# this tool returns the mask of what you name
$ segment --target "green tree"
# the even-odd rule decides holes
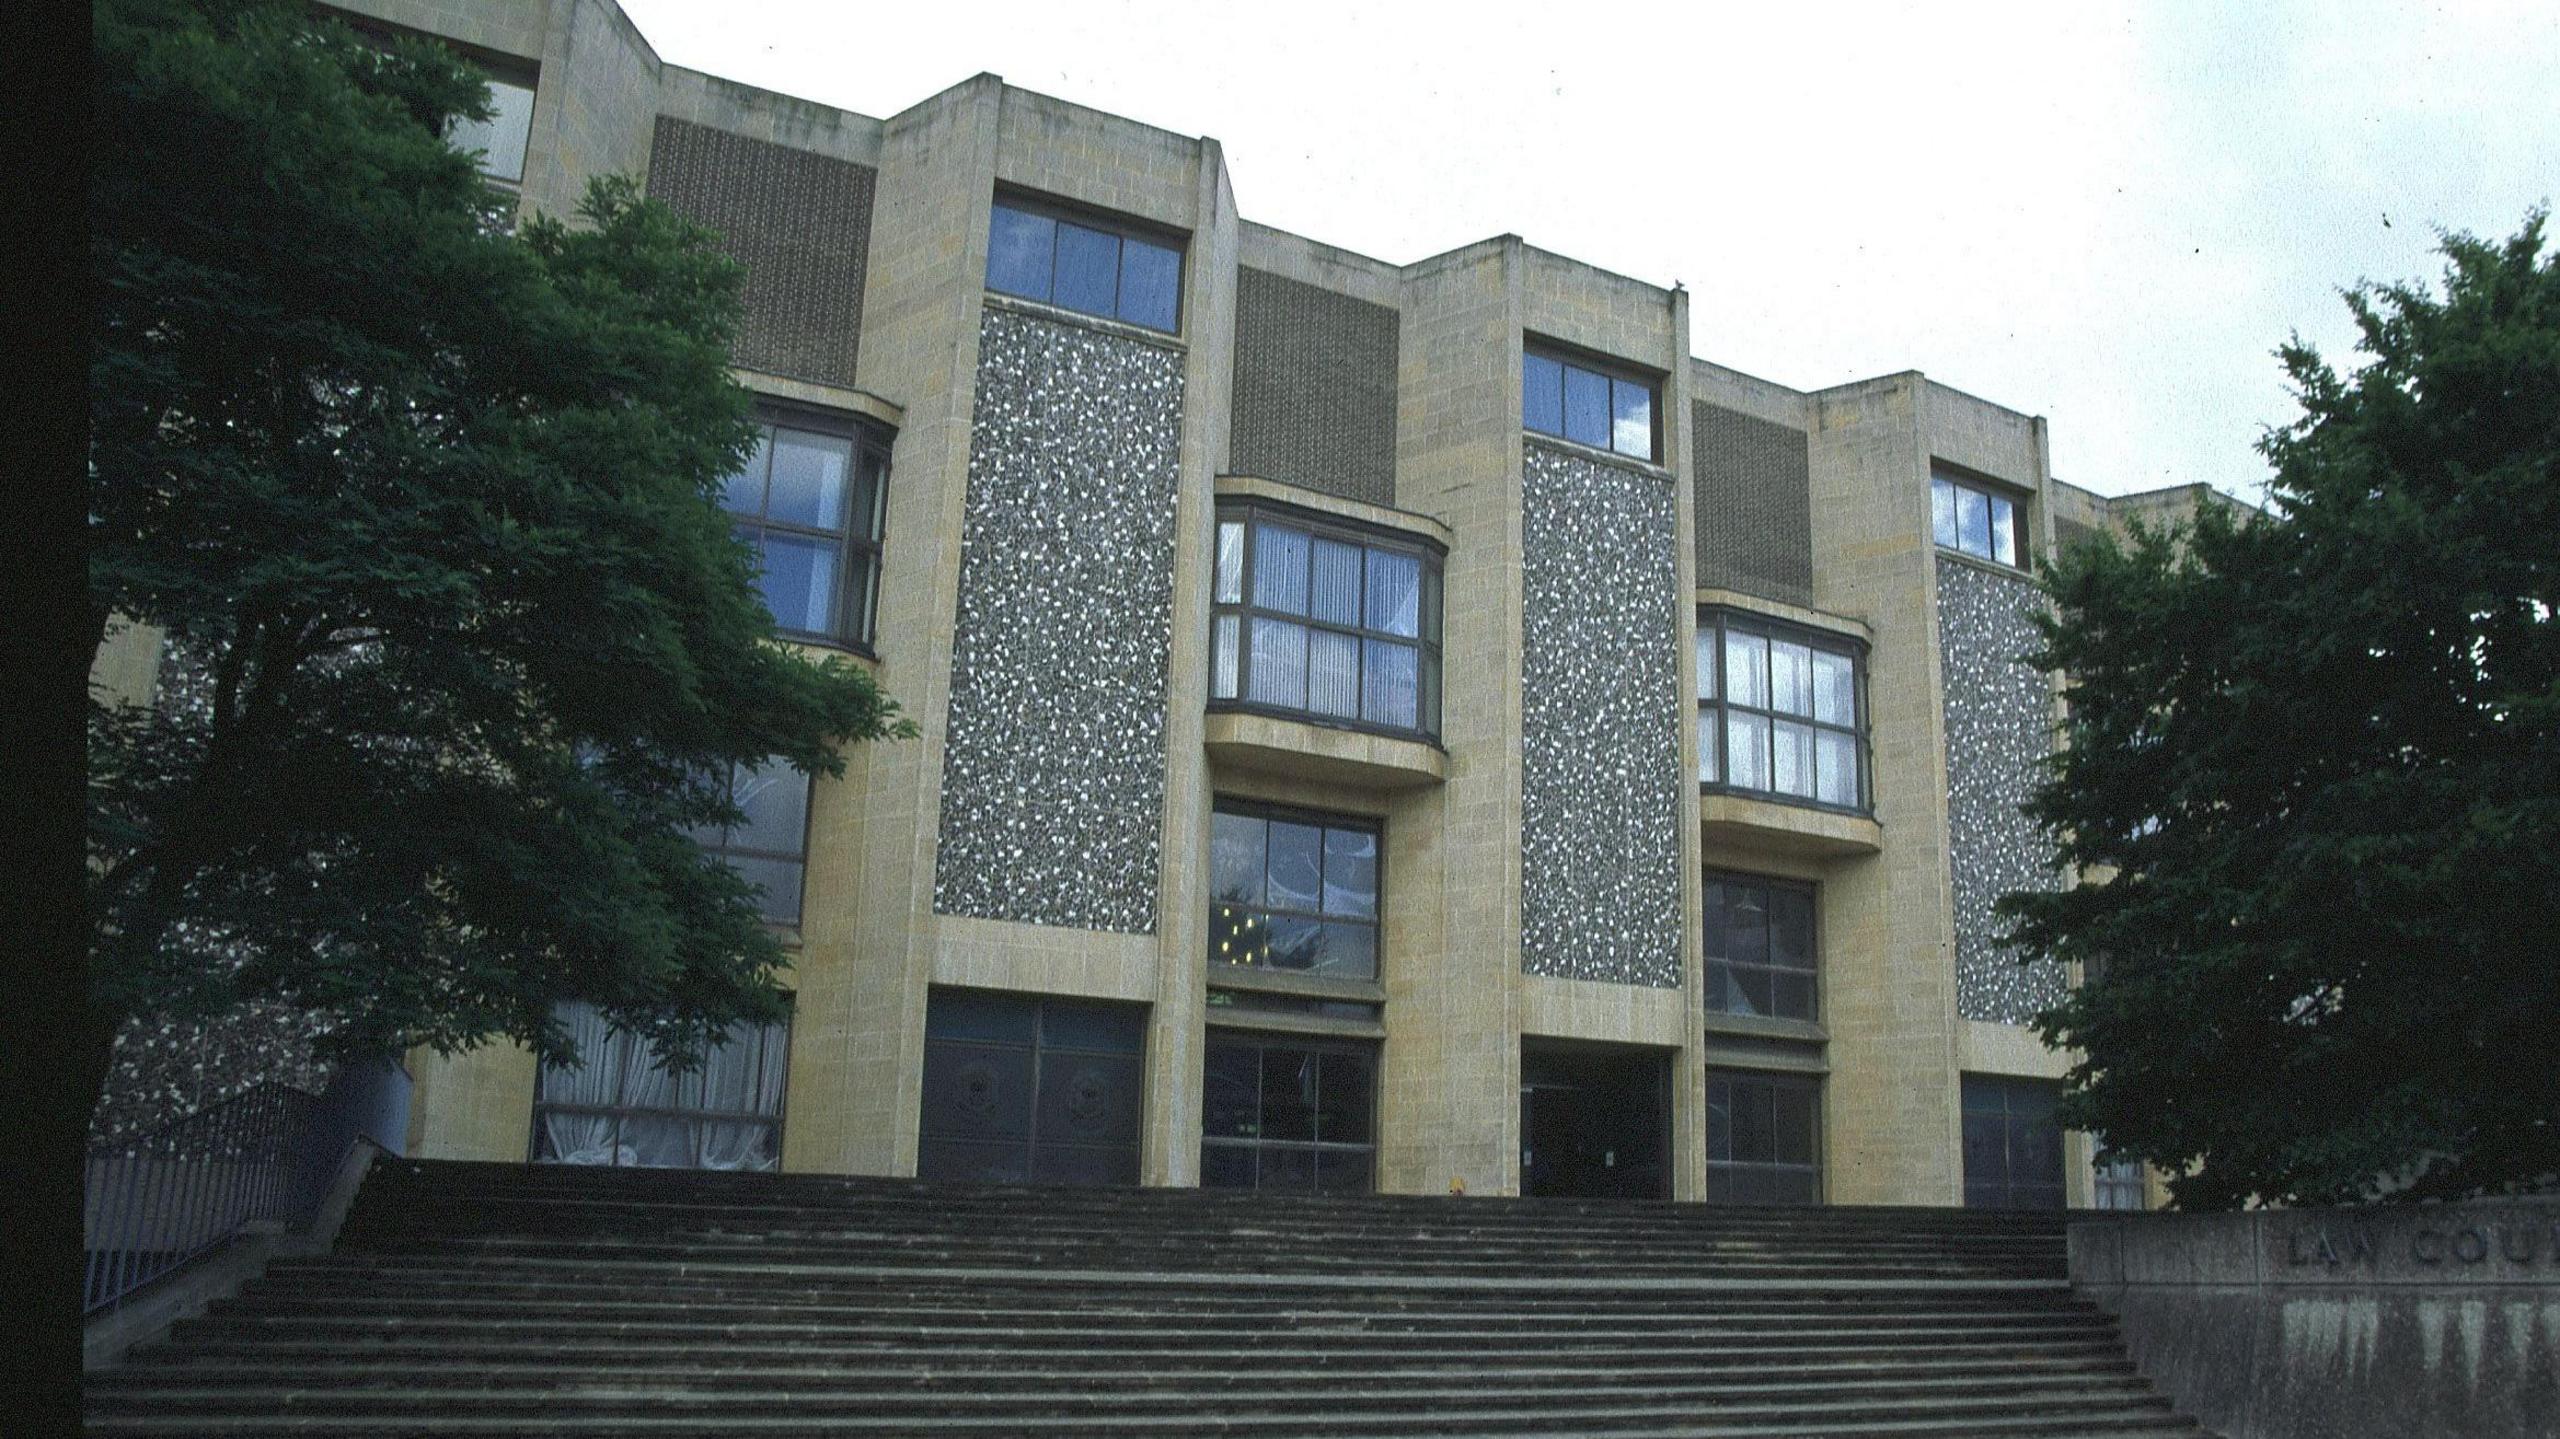
[[[2364,285],[2349,293],[2364,363],[2341,376],[2298,338],[2279,351],[2303,414],[2261,442],[2274,471],[2267,515],[2206,509],[2188,526],[2075,549],[2044,577],[2053,606],[2036,662],[2072,677],[2066,747],[2029,809],[2068,864],[2098,872],[2071,890],[2003,899],[2025,955],[2086,962],[2091,980],[2038,1021],[2046,1042],[2081,1050],[2063,1115],[2119,1153],[2162,1165],[2181,1208],[2466,1196],[2560,1183],[2560,540],[2560,277],[2538,214],[2504,244],[2447,236],[2443,287]]]
[[[717,774],[778,755],[810,773],[840,773],[839,745],[905,731],[865,673],[781,648],[716,494],[753,439],[748,400],[726,370],[740,276],[700,232],[616,179],[591,188],[578,227],[536,216],[510,234],[507,206],[440,137],[456,114],[487,114],[483,79],[438,46],[373,43],[289,0],[101,0],[94,10],[89,643],[135,621],[165,630],[182,682],[154,708],[91,704],[89,818],[91,948],[85,1040],[94,1099],[117,1029],[134,1015],[207,1016],[254,998],[311,1010],[334,1054],[464,1048],[499,1035],[562,1054],[553,1003],[579,996],[686,1063],[733,1021],[779,1017],[781,953],[741,880],[690,842],[689,827],[736,817]]]

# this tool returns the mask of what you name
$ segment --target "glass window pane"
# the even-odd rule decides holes
[[[1317,1055],[1304,1050],[1272,1046],[1261,1051],[1261,1139],[1309,1141],[1315,1140],[1319,1074]]]
[[[1217,812],[1212,817],[1211,843],[1212,897],[1218,901],[1257,905],[1264,903],[1265,848],[1268,822],[1260,817]]]
[[[1442,614],[1442,575],[1437,563],[1426,563],[1423,568],[1420,637],[1436,644],[1440,641]]]
[[[1288,622],[1257,618],[1253,622],[1249,676],[1249,700],[1294,709],[1304,709],[1306,698],[1306,629],[1302,626]]]
[[[853,446],[851,439],[778,428],[773,435],[773,459],[766,514],[774,520],[816,528],[842,529],[847,513],[847,476],[851,466]]]
[[[1768,663],[1768,642],[1764,637],[1737,631],[1726,631],[1723,681],[1727,699],[1733,703],[1764,709],[1769,705]]]
[[[765,603],[779,629],[812,634],[834,633],[837,573],[840,545],[767,532],[763,540],[763,572],[759,583]]]
[[[1419,635],[1422,563],[1418,556],[1390,551],[1370,551],[1367,557],[1367,604],[1364,622],[1367,628],[1408,637]]]
[[[1855,808],[1863,806],[1858,773],[1858,745],[1853,735],[1824,729],[1817,734],[1817,787],[1815,798],[1826,804]]]
[[[1526,354],[1523,365],[1523,425],[1527,430],[1552,435],[1563,434],[1563,367],[1558,361],[1533,354]]]
[[[1253,535],[1253,604],[1258,607],[1294,615],[1307,613],[1310,536],[1304,531],[1271,524],[1256,524]]]
[[[1775,1014],[1772,971],[1755,966],[1739,965],[1730,967],[1729,992],[1730,1012],[1743,1015],[1768,1016]]]
[[[1969,489],[1960,489],[1958,494],[1959,504],[1959,548],[1969,553],[1988,557],[1991,552],[1989,508],[1989,497],[1981,492]]]
[[[1242,601],[1242,578],[1245,524],[1241,521],[1221,521],[1217,527],[1217,552],[1214,603],[1236,603]]]
[[[1122,237],[1118,317],[1131,323],[1168,332],[1176,330],[1181,259],[1179,251],[1132,237]]]
[[[1944,479],[1932,479],[1932,510],[1933,538],[1937,545],[1949,548],[1957,547],[1959,539],[1958,507],[1956,486]]]
[[[1359,918],[1376,916],[1379,836],[1369,831],[1329,827],[1324,833],[1323,907],[1326,914]]]
[[[2010,500],[1994,496],[1990,500],[1990,556],[2004,564],[2016,564],[2014,509]]]
[[[1782,794],[1810,798],[1814,790],[1812,728],[1806,724],[1779,720],[1774,729],[1774,767],[1771,788]]]
[[[1219,902],[1212,905],[1210,920],[1209,959],[1215,963],[1256,966],[1268,964],[1270,928],[1267,916],[1238,905]]]
[[[1773,971],[1771,978],[1772,1013],[1778,1017],[1808,1021],[1815,1020],[1812,976]]]
[[[1212,698],[1231,699],[1237,696],[1240,624],[1238,615],[1217,615],[1213,621],[1213,649]]]
[[[1708,1159],[1712,1162],[1728,1162],[1733,1158],[1732,1087],[1730,1080],[1711,1077],[1707,1085],[1707,1111]]]
[[[1055,304],[1094,315],[1115,315],[1119,264],[1120,238],[1114,235],[1061,220],[1058,227],[1057,265],[1053,295]]]
[[[856,536],[875,541],[881,539],[885,529],[885,492],[889,461],[887,452],[874,447],[863,447],[857,456],[857,479],[851,516],[851,530]]]
[[[1768,904],[1769,890],[1758,884],[1730,883],[1722,886],[1724,902],[1722,914],[1723,936],[1722,958],[1749,965],[1762,965],[1768,963],[1770,918]]]
[[[1269,825],[1268,852],[1268,901],[1273,907],[1313,913],[1320,909],[1323,831],[1314,826],[1274,819]]]
[[[1731,967],[1721,960],[1710,959],[1706,967],[1705,1005],[1709,1011],[1721,1013],[1730,1012],[1734,1001],[1731,992]]]
[[[1697,719],[1697,736],[1699,777],[1700,783],[1713,784],[1719,782],[1720,772],[1717,743],[1721,710],[1709,708],[1700,712]]]
[[[1210,1038],[1204,1056],[1203,1137],[1252,1139],[1258,1137],[1260,1121],[1260,1075],[1262,1056],[1258,1046]],[[1222,1147],[1204,1147],[1204,1169],[1208,1155]]]
[[[798,855],[804,849],[810,778],[778,760],[740,771],[733,795],[745,816],[744,823],[730,833],[728,843],[735,847]]]
[[[1694,637],[1694,654],[1696,673],[1696,697],[1701,700],[1713,700],[1716,696],[1716,655],[1718,631],[1710,625],[1696,630]]]
[[[1765,790],[1770,788],[1768,745],[1768,721],[1765,717],[1730,711],[1727,716],[1724,759],[1727,769],[1727,782],[1741,788]]]
[[[1440,659],[1436,653],[1425,653],[1420,660],[1420,710],[1416,726],[1432,734],[1437,734],[1441,728]]]
[[[1810,715],[1813,706],[1812,683],[1812,651],[1802,643],[1780,640],[1772,642],[1770,652],[1772,691],[1771,707],[1782,713],[1799,716]]]
[[[1781,1164],[1810,1165],[1815,1162],[1815,1094],[1809,1087],[1793,1084],[1773,1085],[1775,1158]]]
[[[762,892],[758,905],[760,917],[768,921],[783,924],[797,924],[800,920],[802,864],[795,860],[779,860],[727,855],[724,861],[749,883],[760,887]]]
[[[1319,1057],[1318,1140],[1328,1143],[1366,1144],[1371,1139],[1374,1083],[1374,1061],[1370,1055],[1328,1052]]]
[[[1255,1148],[1245,1145],[1203,1143],[1201,1159],[1201,1187],[1214,1189],[1249,1190],[1255,1188]]]
[[[1273,969],[1295,972],[1307,972],[1321,967],[1325,956],[1328,927],[1320,921],[1285,915],[1273,915],[1265,917],[1271,933],[1264,962]]]
[[[1817,650],[1812,654],[1813,716],[1826,724],[1854,726],[1856,722],[1854,665],[1850,656]]]
[[[1306,709],[1316,714],[1350,718],[1360,715],[1360,640],[1353,636],[1320,630],[1307,631]]]
[[[1308,611],[1309,617],[1326,622],[1350,626],[1359,625],[1362,581],[1362,551],[1359,546],[1316,536],[1311,545],[1312,576]]]
[[[1783,886],[1771,886],[1766,892],[1769,917],[1769,962],[1778,967],[1809,971],[1814,967],[1814,905],[1812,892]]]
[[[448,130],[448,142],[455,150],[479,155],[478,169],[485,176],[512,182],[521,182],[535,96],[533,88],[493,78],[487,81],[494,115],[486,121],[457,117]]]
[[[1307,969],[1335,978],[1369,980],[1377,977],[1376,928],[1371,924],[1336,922],[1323,925],[1323,946]]]
[[[1610,443],[1609,378],[1575,366],[1564,367],[1564,437],[1576,442],[1604,448]]]
[[[1776,1146],[1774,1097],[1771,1086],[1766,1081],[1737,1081],[1733,1087],[1734,1160],[1751,1163],[1767,1163],[1773,1158]]]
[[[721,498],[723,507],[733,513],[755,517],[763,511],[766,478],[770,469],[773,445],[773,430],[770,426],[760,429],[754,448],[740,468],[725,480]]]
[[[1701,892],[1704,954],[1711,962],[1727,958],[1724,935],[1724,910],[1727,903],[1727,886],[1720,881],[1709,879],[1703,883]]]
[[[1050,298],[1056,221],[997,204],[991,222],[987,287],[998,292],[1044,301]]]
[[[1416,670],[1417,651],[1408,645],[1372,640],[1366,642],[1366,664],[1362,678],[1363,690],[1360,714],[1372,723],[1411,729],[1418,726]]]
[[[1645,384],[1624,379],[1613,379],[1611,383],[1612,399],[1612,447],[1619,453],[1650,460],[1653,455],[1651,388]]]
[[[1366,1194],[1374,1191],[1374,1152],[1368,1149],[1348,1150],[1327,1150],[1316,1151],[1317,1189],[1326,1194]]]

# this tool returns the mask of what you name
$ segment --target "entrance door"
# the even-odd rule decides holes
[[[1522,1052],[1522,1192],[1526,1195],[1656,1199],[1669,1197],[1668,1060],[1662,1052],[1633,1047],[1526,1041]]]
[[[931,1179],[1095,1185],[1138,1183],[1145,1010],[1141,1006],[1077,1001],[937,987],[929,993],[917,1175]]]

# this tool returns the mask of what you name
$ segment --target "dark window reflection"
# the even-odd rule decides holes
[[[1791,1075],[1716,1073],[1708,1077],[1707,1197],[1711,1202],[1769,1205],[1813,1204],[1820,1202],[1820,1081]]]
[[[1211,1030],[1203,1068],[1209,1085],[1204,1110],[1201,1171],[1203,1187],[1302,1192],[1361,1193],[1373,1188],[1374,1047],[1340,1042],[1287,1040]]]
[[[1367,980],[1378,976],[1379,832],[1371,821],[1266,814],[1247,807],[1222,805],[1213,816],[1211,843],[1212,888],[1207,959],[1214,965],[1235,965]]]
[[[1067,220],[999,201],[992,209],[986,282],[990,290],[1167,332],[1178,330],[1182,254],[1179,249],[1097,225]]]

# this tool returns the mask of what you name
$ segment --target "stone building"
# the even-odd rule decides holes
[[[351,19],[437,35],[491,68],[502,115],[463,139],[527,208],[566,214],[591,176],[618,171],[721,233],[750,276],[736,375],[762,398],[769,440],[729,496],[784,631],[868,666],[922,728],[920,740],[861,747],[838,782],[767,770],[736,777],[749,824],[712,842],[756,879],[796,958],[794,1018],[678,1085],[600,1030],[584,1071],[546,1074],[520,1049],[415,1059],[410,1151],[428,1157],[764,1166],[800,1171],[1424,1192],[1595,1193],[1830,1204],[2141,1204],[2141,1175],[2103,1172],[2049,1117],[2064,1062],[2021,1023],[2070,981],[1995,948],[1994,896],[2055,879],[2017,808],[2050,741],[2055,687],[2026,665],[2030,564],[2062,539],[2117,523],[2120,506],[2050,476],[2045,423],[1906,372],[1803,393],[1694,357],[1689,298],[1500,236],[1401,266],[1243,219],[1220,147],[977,77],[878,119],[665,65],[611,0],[344,0]]]

